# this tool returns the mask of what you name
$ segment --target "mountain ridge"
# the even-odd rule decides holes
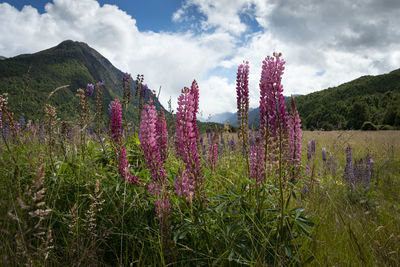
[[[123,92],[122,78],[125,73],[113,66],[111,62],[94,49],[85,43],[70,40],[66,40],[56,46],[31,54],[23,54],[10,58],[5,59],[0,61],[0,93],[8,92],[9,96],[9,104],[18,117],[24,114],[29,119],[35,119],[43,116],[43,107],[46,102],[57,107],[58,116],[63,119],[77,117],[76,108],[79,101],[75,95],[78,88],[85,88],[88,83],[95,83],[101,80],[104,84],[103,91],[105,110],[111,100],[117,97],[121,99]],[[134,119],[135,101],[134,96],[132,98],[126,114],[129,118]],[[48,95],[56,88],[65,85],[70,85],[58,91],[48,99]],[[133,96],[137,85],[132,78],[130,81]],[[156,99],[156,105],[163,108],[161,104]]]

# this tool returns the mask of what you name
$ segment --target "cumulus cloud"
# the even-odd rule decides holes
[[[303,94],[337,85],[363,75],[384,73],[400,67],[400,15],[400,0],[340,0],[330,1],[308,0],[299,1],[277,0],[186,0],[171,17],[172,22],[182,25],[186,32],[139,32],[135,19],[114,5],[100,5],[94,0],[55,0],[46,5],[44,14],[39,14],[35,8],[27,6],[20,11],[6,3],[0,5],[0,55],[11,56],[21,53],[30,53],[53,46],[66,39],[71,39],[86,42],[105,56],[117,67],[124,71],[144,74],[151,88],[157,89],[162,85],[161,102],[165,105],[171,95],[174,104],[181,88],[189,85],[196,78],[200,86],[200,108],[206,114],[235,110],[235,81],[237,66],[244,60],[250,61],[250,87],[251,107],[257,107],[259,92],[258,85],[262,61],[268,55],[275,51],[282,52],[287,63],[283,80],[285,94]]]
[[[285,88],[285,94],[304,94],[330,87],[356,78],[363,75],[384,73],[400,67],[399,55],[400,21],[400,2],[396,0],[384,0],[354,1],[340,0],[330,1],[308,0],[299,1],[277,0],[235,0],[231,6],[214,4],[212,0],[187,0],[182,8],[178,11],[180,17],[184,17],[185,11],[190,6],[199,6],[198,10],[204,14],[205,18],[201,23],[234,34],[241,33],[241,37],[244,41],[237,49],[236,54],[221,61],[220,66],[229,69],[234,68],[245,59],[250,61],[250,83],[251,106],[256,107],[258,103],[258,84],[262,60],[274,51],[282,52],[287,63],[283,81]],[[230,27],[240,28],[242,22],[239,17],[244,12],[248,12],[263,30],[255,31],[232,31]],[[228,15],[231,18],[224,21],[214,19]]]
[[[54,0],[53,3],[47,3],[44,14],[39,14],[37,10],[30,6],[26,6],[20,11],[5,2],[0,5],[0,54],[8,57],[23,53],[33,53],[56,45],[66,39],[82,41],[87,43],[107,58],[119,69],[130,72],[134,75],[138,73],[144,74],[145,82],[152,88],[157,90],[161,86],[161,102],[166,106],[168,99],[172,96],[172,103],[176,103],[177,97],[182,87],[190,85],[193,79],[206,80],[209,72],[216,66],[221,59],[231,54],[235,46],[235,40],[229,34],[219,31],[207,34],[195,35],[191,32],[181,33],[170,33],[140,32],[137,27],[135,19],[114,5],[108,5],[100,6],[95,0]],[[218,100],[205,92],[202,96],[202,101],[207,102],[212,106],[217,106]],[[222,111],[216,109],[212,111]]]

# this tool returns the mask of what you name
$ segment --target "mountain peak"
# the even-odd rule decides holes
[[[45,103],[50,103],[56,107],[60,113],[60,118],[70,118],[76,115],[76,108],[78,100],[75,96],[77,88],[85,88],[88,83],[95,83],[98,81],[102,81],[104,85],[103,97],[104,97],[105,108],[116,97],[122,98],[123,92],[123,83],[122,85],[123,72],[112,65],[112,63],[95,50],[85,43],[70,40],[66,40],[51,48],[36,53],[20,55],[7,60],[0,60],[0,94],[4,92],[10,92],[9,100],[15,113],[19,115],[23,113],[29,118],[37,118],[44,114],[42,107]],[[132,102],[128,109],[127,116],[134,118],[136,101],[132,98]],[[69,85],[55,94],[48,100],[48,95],[56,88],[64,85]],[[134,93],[136,89],[135,83],[131,81],[131,87]],[[161,107],[160,103],[156,101],[156,106]],[[29,96],[34,96],[33,98],[20,96]]]
[[[70,40],[65,40],[56,46],[55,48],[68,49],[74,48],[77,47],[83,48],[87,48],[91,49],[91,48],[87,43],[83,42],[76,41]]]

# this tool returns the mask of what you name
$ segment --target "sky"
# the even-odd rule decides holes
[[[161,85],[160,101],[166,107],[170,97],[175,111],[180,90],[185,86],[189,87],[194,79],[198,82],[200,91],[200,109],[202,117],[227,111],[236,112],[236,76],[238,65],[249,60],[250,68],[249,82],[250,96],[250,107],[257,107],[259,100],[259,83],[262,61],[274,52],[281,52],[286,63],[282,81],[285,95],[305,94],[341,84],[364,75],[375,75],[389,72],[400,67],[400,0],[162,0],[128,1],[106,0],[14,0],[0,1],[0,56],[12,57],[24,53],[32,53],[52,47],[67,39],[84,42],[98,51],[122,71],[131,73],[133,77],[142,73],[150,88],[158,90]]]

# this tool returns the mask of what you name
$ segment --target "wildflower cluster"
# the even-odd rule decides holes
[[[110,103],[109,109],[111,112],[111,127],[110,132],[111,130],[111,140],[116,144],[121,144],[122,140],[122,122],[121,105],[118,99],[116,99]]]
[[[360,159],[357,163],[357,161],[353,162],[351,148],[349,144],[346,150],[346,164],[344,176],[344,180],[347,185],[353,190],[357,190],[361,184],[365,189],[369,189],[370,183],[374,168],[374,163],[372,159],[367,155],[365,159]]]
[[[139,135],[140,144],[145,156],[146,163],[152,175],[155,189],[158,190],[157,187],[162,186],[166,183],[166,174],[160,154],[158,145],[157,140],[160,139],[156,136],[157,114],[154,105],[150,104],[145,104],[142,113]]]
[[[196,193],[199,198],[202,190],[203,177],[201,171],[200,158],[198,154],[198,133],[196,121],[196,114],[198,106],[198,94],[196,95],[198,91],[197,83],[193,82],[191,89],[185,87],[178,99],[178,106],[176,116],[176,122],[175,145],[177,155],[185,163],[185,169],[182,173],[182,176],[178,178],[175,182],[176,193],[181,196],[186,195],[186,197],[191,197]]]

